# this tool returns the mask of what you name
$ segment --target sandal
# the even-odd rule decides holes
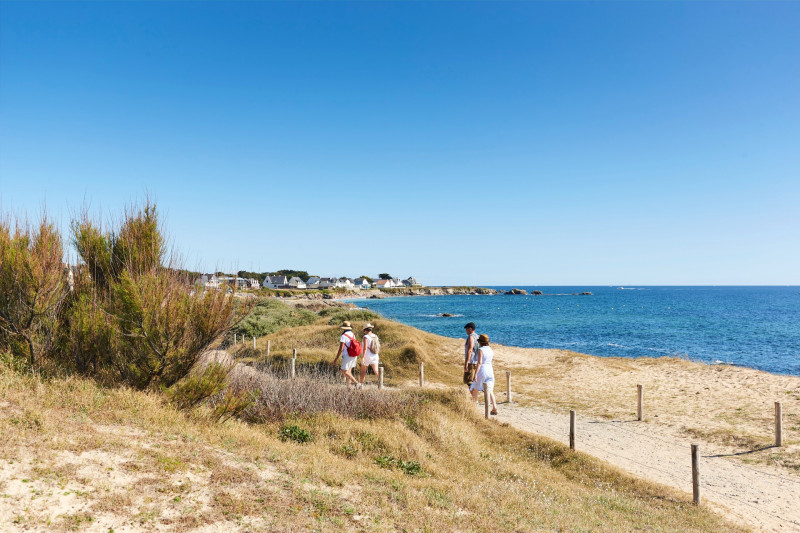
[[[493,409],[490,413],[490,415],[498,415],[498,411],[495,409]]]

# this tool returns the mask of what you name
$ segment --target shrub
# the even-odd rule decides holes
[[[318,318],[314,312],[304,309],[293,308],[277,300],[266,298],[262,298],[257,300],[251,312],[243,319],[237,325],[234,329],[236,333],[250,337],[261,337],[278,331],[284,328],[313,324]]]
[[[204,368],[190,374],[167,390],[167,397],[179,408],[184,409],[194,407],[206,400],[222,392],[228,385],[229,366],[215,361]]]
[[[340,325],[343,321],[360,322],[369,322],[381,318],[379,314],[368,310],[360,309],[350,309],[331,308],[331,310],[323,310],[320,314],[321,316],[330,317],[328,323],[330,325]]]
[[[292,440],[299,443],[306,443],[312,441],[312,436],[307,430],[303,429],[296,425],[282,426],[279,432],[279,438],[284,441],[288,440]]]
[[[279,421],[291,417],[333,412],[351,418],[369,419],[398,417],[413,411],[418,405],[419,401],[416,396],[404,392],[372,389],[350,390],[344,387],[336,374],[330,370],[330,365],[298,367],[296,379],[289,379],[288,374],[270,371],[267,367],[254,367],[238,365],[230,374],[230,385],[241,391],[258,391],[258,396],[249,407],[241,413],[241,418],[249,422]]]
[[[6,218],[0,219],[0,349],[5,349],[16,357],[25,357],[32,368],[41,358],[52,355],[57,346],[59,323],[63,307],[69,295],[68,276],[63,264],[63,248],[61,236],[55,226],[45,215],[36,228],[15,221],[13,229],[10,220]]]
[[[102,365],[118,378],[138,388],[158,386],[169,387],[185,376],[199,354],[224,334],[239,317],[249,312],[249,305],[235,306],[234,299],[219,291],[193,291],[188,287],[182,270],[178,268],[173,254],[167,253],[155,205],[148,201],[140,210],[128,209],[119,227],[106,232],[86,216],[72,224],[73,242],[86,267],[86,273],[91,284],[91,300],[81,300],[71,309],[69,343],[72,352],[77,353],[87,348],[97,350],[94,341],[99,339],[102,351],[108,350]],[[96,363],[100,358],[96,353],[86,361],[79,361],[78,367],[85,370],[87,362]],[[106,314],[109,322],[101,323],[98,313]],[[108,328],[115,333],[107,340]]]
[[[417,475],[422,473],[422,469],[420,463],[416,461],[403,461],[389,455],[377,457],[374,462],[379,466],[389,469],[398,468],[408,475]]]

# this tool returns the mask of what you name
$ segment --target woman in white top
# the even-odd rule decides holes
[[[355,366],[358,358],[349,356],[348,350],[352,342],[357,342],[349,321],[344,321],[340,327],[342,334],[339,340],[339,347],[336,356],[333,361],[334,366],[341,355],[342,361],[340,369],[342,374],[345,378],[348,386],[352,384],[357,387],[358,383],[351,371]]]
[[[374,326],[368,322],[363,329],[364,334],[363,341],[363,348],[364,350],[361,362],[360,373],[360,385],[363,386],[366,376],[367,368],[371,367],[375,375],[378,376],[378,369],[380,344],[377,335],[373,333]]]
[[[494,374],[492,365],[493,351],[489,344],[489,337],[485,334],[481,334],[478,338],[479,347],[475,379],[470,387],[473,400],[477,402],[478,398],[478,392],[486,389],[492,407],[491,414],[497,416],[497,406],[495,396],[493,392],[494,382]]]

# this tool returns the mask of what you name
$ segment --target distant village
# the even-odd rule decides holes
[[[210,274],[201,274],[194,283],[207,289],[217,289],[235,286],[237,290],[246,289],[253,290],[266,289],[309,290],[340,289],[351,290],[401,288],[422,286],[413,276],[403,280],[394,277],[375,279],[364,277],[353,279],[346,277],[323,277],[311,276],[304,280],[298,276],[289,277],[281,275],[267,276],[261,281],[255,278],[249,278]]]

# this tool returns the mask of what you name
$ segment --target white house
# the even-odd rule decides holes
[[[288,284],[292,287],[298,289],[305,289],[307,288],[307,284],[300,278],[296,276],[295,276],[288,280]]]
[[[404,286],[409,287],[418,286],[420,285],[417,280],[413,277],[410,277],[402,281],[403,285]]]
[[[247,281],[250,289],[256,290],[260,289],[260,283],[257,279],[251,278],[250,277]]]
[[[319,288],[320,278],[316,276],[312,276],[307,280],[306,284],[306,288],[312,289]]]
[[[276,289],[288,286],[288,280],[286,276],[267,276],[264,281],[264,287],[271,289]]]
[[[335,284],[335,288],[342,288],[350,290],[354,289],[355,285],[351,279],[344,277],[336,279]]]
[[[212,274],[203,274],[195,280],[195,285],[200,285],[208,289],[218,289],[220,286],[220,280],[216,275]]]
[[[374,286],[376,288],[382,289],[387,288],[391,288],[395,287],[395,286],[394,282],[390,279],[386,280],[382,279],[380,279],[375,281]]]
[[[354,282],[355,287],[359,289],[367,289],[371,287],[371,283],[366,278],[362,277],[358,278]]]

